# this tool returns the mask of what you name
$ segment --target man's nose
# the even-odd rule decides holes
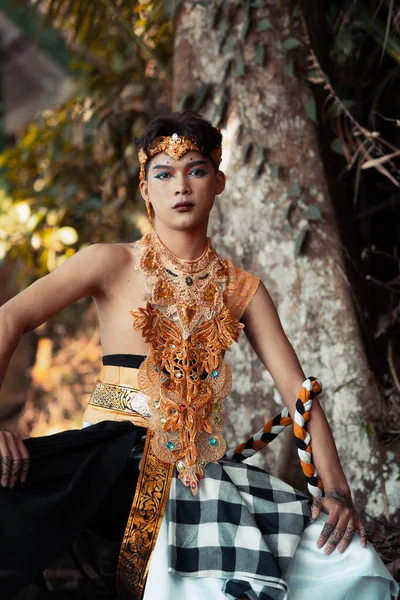
[[[189,194],[191,191],[189,183],[186,177],[182,174],[177,176],[176,180],[176,184],[175,195],[182,194],[182,195]]]

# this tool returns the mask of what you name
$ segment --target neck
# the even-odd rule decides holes
[[[163,226],[163,224],[157,224],[155,228],[157,235],[162,242],[177,258],[185,260],[193,261],[199,258],[205,250],[207,242],[207,222],[204,227],[200,225],[195,231],[182,231],[172,230]]]

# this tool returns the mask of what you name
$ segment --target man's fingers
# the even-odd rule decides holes
[[[324,525],[320,535],[318,539],[317,544],[318,548],[322,548],[328,540],[333,532],[335,528],[335,524],[330,522],[326,522]]]
[[[354,523],[352,519],[351,519],[348,524],[341,541],[338,546],[337,548],[339,553],[343,553],[347,548],[351,542],[355,533],[358,530],[354,527]]]
[[[13,488],[19,479],[23,483],[27,476],[29,468],[29,454],[19,434],[4,430],[0,432],[0,459],[1,477],[0,482],[3,487],[8,487]]]
[[[362,522],[360,521],[358,528],[360,536],[360,542],[363,547],[366,547],[367,543],[367,536],[365,528]]]
[[[345,529],[337,525],[334,529],[329,538],[326,545],[324,552],[328,555],[332,553],[334,551],[341,541],[345,533]]]
[[[22,463],[21,467],[20,478],[21,483],[24,483],[26,480],[28,475],[30,463],[30,459],[28,458],[24,458],[23,460],[22,458]]]
[[[8,486],[12,489],[15,485],[18,479],[20,474],[21,464],[22,459],[18,445],[14,437],[14,434],[10,433],[9,438],[7,442],[11,457],[12,457],[11,463],[11,467]]]
[[[11,457],[7,455],[6,456],[2,456],[0,463],[1,463],[1,483],[2,487],[7,487],[9,483],[11,473],[12,461]]]
[[[20,457],[20,464],[19,479],[21,483],[25,483],[29,470],[30,462],[30,458],[29,453],[21,437],[19,437],[18,440],[19,449]]]
[[[2,431],[0,434],[0,454],[1,476],[0,482],[3,488],[4,487],[8,486],[9,478],[10,478],[12,461],[11,453],[9,449],[8,444],[7,432]]]
[[[319,498],[314,498],[311,507],[311,523],[313,523],[319,516],[321,512],[321,502]]]

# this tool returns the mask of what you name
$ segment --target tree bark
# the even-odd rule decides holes
[[[332,427],[343,466],[359,506],[372,517],[395,511],[400,507],[400,489],[395,465],[386,464],[382,470],[382,457],[366,423],[379,406],[380,398],[364,352],[353,305],[351,289],[345,273],[341,246],[318,144],[317,129],[304,107],[312,106],[311,91],[305,79],[305,46],[286,51],[292,39],[302,40],[299,18],[294,16],[290,1],[264,2],[262,7],[250,10],[251,24],[245,42],[241,37],[246,17],[245,3],[214,0],[207,3],[183,2],[177,20],[174,60],[174,110],[184,94],[194,95],[201,85],[209,84],[214,92],[201,105],[200,112],[207,118],[212,119],[219,91],[228,101],[221,127],[223,136],[223,160],[221,168],[227,175],[227,186],[223,195],[217,197],[210,224],[210,234],[220,255],[230,257],[239,266],[260,276],[273,297],[286,332],[299,357],[306,374],[317,376],[325,386],[321,401]],[[233,390],[226,402],[228,447],[243,441],[280,410],[282,401],[269,375],[244,339],[229,353],[234,369]],[[275,441],[261,458],[267,469],[300,487],[299,469],[291,434]],[[249,143],[264,149],[265,160],[260,176],[255,178],[259,153],[255,150],[246,163],[245,156]],[[322,219],[311,223],[305,218],[309,204],[320,208]],[[308,231],[303,252],[295,259],[296,240],[303,229]],[[300,60],[293,74],[290,63],[292,57]],[[265,63],[261,65],[260,45],[265,46]],[[224,70],[230,57],[232,66],[224,80]]]

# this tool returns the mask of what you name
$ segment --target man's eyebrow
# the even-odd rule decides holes
[[[202,160],[198,160],[196,161],[192,161],[188,162],[185,166],[185,168],[190,166],[191,167],[201,165],[209,165],[208,161]],[[174,168],[174,164],[166,165],[158,165],[160,164],[152,166],[152,170],[158,169],[173,168]]]

